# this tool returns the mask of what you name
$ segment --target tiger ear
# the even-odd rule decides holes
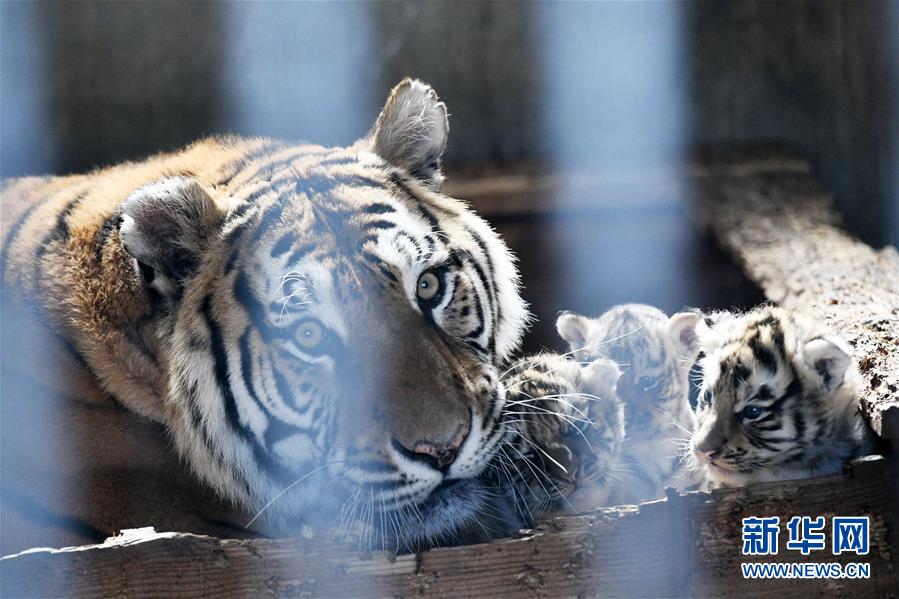
[[[127,197],[122,206],[119,233],[123,249],[136,260],[139,275],[145,283],[167,298],[176,297],[187,279],[194,274],[210,241],[221,227],[225,213],[196,180],[184,177],[164,178],[139,188]]]
[[[448,123],[446,107],[430,86],[418,80],[406,78],[392,90],[375,124],[372,136],[374,151],[392,165],[407,170],[412,176],[437,189],[443,179],[440,169],[440,161],[447,143]]]
[[[697,311],[684,311],[676,314],[670,317],[668,325],[668,336],[675,344],[680,354],[687,357],[692,357],[698,354],[699,348],[698,336],[696,330],[697,326],[702,318],[702,314]]]
[[[808,368],[813,371],[827,390],[831,391],[840,386],[851,363],[851,350],[844,340],[835,336],[825,336],[808,341],[803,345],[802,352],[803,361]]]
[[[700,318],[697,321],[694,327],[697,341],[697,348],[703,347],[709,343],[714,343],[717,337],[716,330],[720,327],[726,327],[728,322],[733,321],[737,316],[736,314],[725,310],[719,310],[719,311],[699,313]]]
[[[563,340],[569,344],[570,350],[577,351],[581,349],[585,346],[588,333],[589,320],[585,317],[575,313],[564,311],[559,314],[556,323],[556,330]]]
[[[597,359],[582,368],[582,376],[589,389],[595,394],[604,399],[609,400],[617,397],[617,385],[622,373],[617,364],[611,360],[601,359]]]

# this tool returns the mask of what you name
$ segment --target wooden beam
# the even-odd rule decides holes
[[[500,597],[611,596],[772,596],[786,592],[881,596],[899,589],[899,515],[896,465],[878,457],[852,463],[843,475],[784,483],[762,484],[750,488],[678,495],[637,506],[621,506],[554,520],[515,539],[394,556],[381,553],[360,553],[344,546],[298,539],[258,540],[226,540],[186,534],[139,531],[109,540],[102,545],[57,550],[37,549],[1,559],[0,569],[1,596],[269,596],[492,596]],[[832,556],[829,549],[807,557],[784,549],[786,529],[781,526],[780,553],[776,558],[744,558],[741,554],[741,518],[775,515],[784,523],[793,515],[827,516],[842,515],[871,516],[870,553],[863,557],[851,555]],[[740,567],[742,561],[815,562],[864,562],[871,565],[870,580],[744,580]]]
[[[645,169],[638,171],[624,171],[608,172],[592,171],[552,172],[544,165],[518,165],[513,169],[475,173],[462,171],[449,173],[443,189],[448,195],[469,201],[479,213],[491,220],[555,216],[563,213],[602,212],[606,210],[618,212],[625,206],[628,211],[676,207],[682,200],[687,190],[684,177],[670,169]]]

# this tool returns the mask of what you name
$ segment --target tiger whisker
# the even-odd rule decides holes
[[[578,418],[572,415],[563,413],[541,405],[536,405],[532,402],[516,404],[516,405],[538,410],[544,413],[548,413],[554,415],[576,427],[575,422],[581,422],[589,426],[597,427],[584,412],[569,402],[563,401],[564,405],[571,408],[582,418]],[[516,412],[506,410],[504,413],[512,415],[517,414]],[[544,399],[543,397],[537,398],[530,398],[535,401]],[[531,412],[531,414],[536,415],[536,412]]]
[[[502,452],[497,454],[497,466],[501,469],[509,484],[509,488],[511,492],[517,509],[522,513],[519,507],[519,498],[532,519],[534,514],[531,514],[527,504],[523,497],[520,498],[513,480],[513,476],[509,469],[510,468],[514,469],[519,476],[519,480],[521,480],[529,492],[531,492],[530,486],[521,474],[520,470],[505,453],[504,449],[501,447]]]
[[[514,405],[517,403],[523,403],[527,401],[543,399],[556,399],[572,397],[585,399],[589,401],[604,401],[605,399],[599,396],[587,393],[554,394],[535,397],[523,392],[518,391],[523,395],[527,396],[529,400],[513,400],[505,405]]]
[[[574,430],[579,434],[593,454],[595,455],[596,453],[590,441],[582,430],[574,423],[578,421],[586,423],[596,430],[599,430],[597,425],[593,422],[588,420],[582,420],[550,410],[541,408],[537,406],[530,406],[540,410],[541,412],[556,416],[569,423]],[[505,412],[506,415],[512,415],[531,416],[540,414],[533,412]],[[538,422],[536,419],[528,422]],[[545,423],[540,423],[546,426]]]
[[[506,467],[512,468],[518,475],[517,480],[521,481],[529,493],[533,494],[532,490],[520,469],[505,451],[505,446],[500,446],[501,454],[496,454],[502,456],[501,464],[509,482],[510,487],[513,491],[513,495],[516,499],[516,507],[518,499],[515,493],[515,485],[512,474]],[[534,521],[534,516],[526,499],[522,496],[521,501],[531,521]]]
[[[542,473],[561,499],[567,503],[569,507],[573,508],[573,507],[567,497],[555,484],[549,476],[543,470],[538,468],[538,470]],[[554,463],[567,474],[569,471],[555,460],[550,457],[545,451],[534,443],[534,442],[522,435],[522,439],[535,449],[539,450],[544,455]]]
[[[534,409],[539,411],[536,412],[532,411],[509,411],[504,413],[508,415],[532,415],[547,414],[558,417],[561,419],[573,424],[575,422],[580,422],[590,426],[595,426],[595,424],[587,420],[580,419],[537,406],[530,406]]]
[[[528,405],[531,407],[539,407],[532,404],[535,401],[546,399],[554,399],[561,402],[566,406],[570,408],[583,418],[583,421],[588,422],[595,428],[597,428],[587,414],[572,403],[568,398],[578,398],[583,396],[577,393],[569,394],[558,394],[535,397],[523,392],[520,392],[530,399],[526,400],[517,400],[509,404],[510,407],[516,405]],[[593,398],[592,401],[599,401],[603,399],[596,396],[590,396],[582,395],[587,399]],[[568,416],[557,412],[557,414],[564,419]]]
[[[512,449],[517,453],[534,476],[535,479],[542,488],[547,497],[552,495],[540,479],[540,474],[558,491],[558,490],[546,474],[541,472],[539,468],[522,452],[516,447],[512,446]]]
[[[537,450],[541,453],[551,462],[559,468],[565,473],[568,474],[568,470],[560,463],[555,459],[550,456],[547,452],[532,441],[519,431],[512,429],[511,428],[512,432],[516,433],[526,442],[532,447]]]
[[[661,408],[654,406],[653,408],[661,414],[669,418],[669,423],[674,425],[683,432],[688,435],[692,436],[692,432],[684,426],[675,418],[673,414]]]
[[[292,488],[306,480],[318,472],[326,468],[335,464],[341,463],[345,460],[337,460],[339,461],[329,462],[324,464],[314,469],[290,484],[267,503],[263,507],[245,526],[244,528],[248,528],[273,504],[281,497]]]

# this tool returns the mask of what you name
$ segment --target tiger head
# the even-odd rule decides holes
[[[698,352],[694,330],[700,315],[696,312],[682,312],[669,317],[659,309],[644,304],[623,304],[611,308],[596,319],[569,312],[560,313],[556,323],[557,332],[568,344],[575,359],[582,362],[592,362],[598,359],[611,359],[619,365],[623,374],[618,382],[617,391],[625,405],[628,435],[632,438],[640,438],[666,430],[674,419],[684,424],[692,423],[692,418],[687,401],[689,389],[689,372]]]
[[[202,479],[252,512],[264,509],[269,522],[335,523],[373,542],[414,542],[449,535],[476,511],[480,491],[477,479],[502,439],[501,412],[505,393],[498,371],[518,345],[528,318],[513,257],[496,233],[464,203],[441,194],[440,162],[448,131],[446,108],[431,88],[419,81],[406,79],[393,89],[370,134],[346,149],[258,141],[215,187],[185,176],[167,179],[139,188],[123,204],[119,236],[147,290],[159,303],[159,332],[169,346],[169,426],[179,448]]]
[[[843,461],[860,448],[866,435],[857,410],[858,375],[853,363],[850,346],[840,337],[821,329],[818,324],[776,307],[765,306],[742,315],[725,312],[714,313],[699,322],[696,329],[702,355],[700,359],[703,381],[696,411],[697,420],[691,442],[694,457],[713,483],[740,487],[751,482],[796,478],[839,471]]]

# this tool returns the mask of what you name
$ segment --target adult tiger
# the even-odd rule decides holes
[[[3,189],[4,230],[2,247],[4,291],[36,299],[54,327],[85,362],[105,390],[130,410],[165,426],[192,471],[220,495],[252,513],[265,508],[269,523],[339,521],[363,535],[382,534],[404,544],[447,537],[471,520],[486,492],[478,478],[505,434],[500,418],[505,395],[499,371],[518,345],[528,318],[512,256],[493,230],[463,203],[440,194],[440,159],[449,132],[445,106],[429,86],[408,78],[393,89],[370,135],[347,148],[293,146],[266,139],[213,138],[179,151],[78,176],[14,180]],[[415,527],[398,525],[414,513]]]

